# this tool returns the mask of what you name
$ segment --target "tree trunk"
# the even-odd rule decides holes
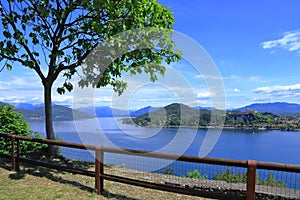
[[[45,127],[46,131],[47,139],[54,140],[55,140],[55,136],[53,127],[52,108],[52,89],[53,81],[46,81],[43,83],[44,87],[44,94],[45,112],[45,122],[46,120]],[[58,150],[57,146],[48,144],[48,155],[53,157],[57,156],[58,152]]]

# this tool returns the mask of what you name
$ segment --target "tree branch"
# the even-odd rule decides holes
[[[21,59],[16,57],[12,57],[2,54],[1,55],[0,54],[1,58],[7,59],[7,60],[20,62],[22,65],[25,65],[25,61]],[[2,68],[1,72],[3,70]]]
[[[19,41],[20,44],[25,50],[28,54],[30,58],[34,63],[34,65],[33,69],[37,72],[41,79],[43,79],[45,78],[39,67],[38,63],[34,57],[29,47],[22,41]],[[7,20],[9,24],[10,24],[14,31],[15,32],[19,31],[14,21],[2,10],[2,14]],[[11,13],[13,12],[10,4],[11,4],[9,0],[9,12]],[[8,56],[2,55],[0,55],[4,58]],[[24,64],[24,62],[22,59],[22,64]],[[19,60],[21,60],[20,58]]]
[[[74,69],[81,65],[84,59],[86,59],[87,56],[96,48],[98,44],[95,44],[91,49],[86,51],[80,58],[79,60],[78,58],[78,61],[70,65],[66,66],[65,66],[61,63],[55,73],[55,77],[58,77],[59,73],[65,70],[69,70]]]
[[[51,40],[52,41],[53,41],[53,37],[51,37],[51,33],[50,30],[51,30],[53,34],[54,31],[51,26],[47,20],[44,19],[46,18],[40,17],[40,18],[43,22],[46,27],[49,27],[49,29],[47,29],[47,32]],[[32,5],[34,9],[38,14],[37,16],[41,16],[41,14],[39,10],[37,8],[35,3],[30,0],[30,2]]]
[[[4,70],[5,66],[4,64],[3,67],[0,69],[0,73]]]

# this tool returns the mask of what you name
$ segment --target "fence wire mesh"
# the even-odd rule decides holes
[[[202,191],[209,191],[219,193],[226,191],[231,191],[233,192],[238,191],[239,195],[246,195],[246,183],[247,179],[245,175],[247,168],[207,164],[186,162],[182,161],[172,161],[163,159],[144,157],[129,155],[124,155],[112,153],[105,153],[105,163],[108,170],[111,175],[119,176],[153,183],[157,183],[170,186],[183,188],[187,188]],[[233,176],[238,177],[242,180],[243,178],[243,183],[238,183],[238,180],[230,179],[228,172]]]
[[[168,160],[119,154],[106,152],[104,155],[106,167],[110,170],[105,171],[109,174],[133,179],[179,187],[189,188],[197,190],[208,190],[213,192],[228,191],[232,192],[236,195],[245,196],[247,188],[247,168],[241,167],[219,165],[213,164],[191,163],[192,162],[177,161],[171,162]],[[261,198],[300,199],[300,173],[266,170],[257,170],[256,179],[256,195]]]
[[[300,173],[290,172],[279,171],[273,170],[259,169],[257,170],[256,181],[256,193],[269,194],[267,195],[275,196],[279,196],[294,199],[300,199]]]

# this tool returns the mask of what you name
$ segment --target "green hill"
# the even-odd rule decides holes
[[[224,127],[249,128],[258,128],[279,129],[292,130],[300,128],[300,119],[284,116],[275,115],[275,114],[267,112],[261,113],[253,111],[242,112],[236,111],[230,111],[226,112],[226,117],[224,111],[214,110],[214,117],[211,116],[212,112],[211,110],[202,110],[194,109],[190,107],[183,104],[174,103],[158,110],[141,115],[135,118],[129,119],[123,119],[123,123],[133,123],[139,126],[162,127],[219,127],[220,125],[224,125]]]
[[[210,118],[210,111],[206,110],[197,110],[183,104],[174,103],[162,108],[155,111],[144,114],[132,119],[135,124],[142,126],[156,126],[173,127],[184,126],[191,127],[206,126],[207,122]],[[124,120],[125,123],[131,120]]]

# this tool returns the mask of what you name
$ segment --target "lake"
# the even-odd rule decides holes
[[[207,129],[198,129],[183,128],[180,130],[177,128],[155,128],[137,127],[132,125],[124,124],[117,118],[97,118],[75,121],[58,121],[54,122],[54,128],[55,132],[63,141],[96,145],[112,146],[124,148],[147,150],[148,151],[161,151],[171,153],[181,153],[184,149],[177,150],[178,147],[189,146],[183,154],[198,156],[204,138],[207,133]],[[234,159],[245,160],[252,160],[296,164],[300,164],[300,136],[300,132],[294,131],[287,131],[271,130],[261,131],[239,130],[224,129],[212,150],[205,157]],[[44,122],[31,122],[30,125],[32,130],[41,132],[45,136],[44,126]],[[176,135],[181,135],[181,138],[175,139]],[[172,145],[169,144],[173,141]]]
[[[203,129],[181,128],[156,128],[138,127],[131,125],[123,124],[119,118],[95,118],[76,121],[56,121],[54,124],[55,133],[64,141],[85,144],[98,145],[161,152],[198,156],[201,146],[211,151],[205,156],[213,158],[222,158],[244,160],[252,160],[293,164],[300,164],[300,132],[272,130],[259,131],[224,129],[220,135],[213,130]],[[220,171],[225,171],[227,167],[208,166],[204,164],[199,164],[180,162],[133,156],[121,155],[108,153],[109,157],[105,155],[105,163],[125,166],[129,168],[145,171],[152,171],[164,173],[170,167],[175,175],[187,175],[188,172],[197,169],[203,174],[206,174],[210,180]],[[94,155],[86,151],[67,148],[62,148],[61,152],[65,157],[83,160],[94,161]],[[286,182],[288,187],[300,189],[300,174],[294,174],[290,175],[286,173],[276,172],[274,174],[276,178]],[[45,136],[44,126],[44,122],[31,122],[31,129],[40,132]],[[232,168],[239,173],[245,173],[245,169]],[[265,178],[268,176],[262,171],[258,171],[259,175]],[[205,141],[205,137],[210,134],[215,136]],[[290,180],[296,180],[293,184]]]

